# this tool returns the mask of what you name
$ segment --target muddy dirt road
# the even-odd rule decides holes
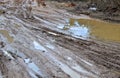
[[[66,25],[68,19],[72,18],[75,19],[92,19],[88,17],[83,15],[79,16],[72,15],[65,11],[66,10],[61,10],[53,8],[53,7],[48,6],[44,8],[39,8],[35,7],[33,11],[34,17],[33,19],[24,19],[22,16],[13,14],[1,14],[0,17],[0,70],[0,78],[119,78],[120,76],[120,43],[112,42],[107,42],[91,39],[82,39],[71,34],[70,32],[60,29],[61,25]]]

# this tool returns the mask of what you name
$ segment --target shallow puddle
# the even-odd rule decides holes
[[[97,20],[93,19],[70,19],[69,21],[69,25],[64,27],[64,28],[62,29],[67,28],[68,31],[72,34],[79,37],[79,36],[85,38],[89,38],[89,37],[101,40],[109,41],[120,42],[120,24],[110,23]]]
[[[79,72],[86,74],[88,74],[90,73],[80,66],[76,65],[75,65],[76,66],[72,66],[72,68]]]
[[[34,41],[33,44],[35,49],[43,51],[47,51],[43,46],[36,41]]]
[[[37,74],[41,76],[42,74],[38,66],[28,58],[26,59],[24,59],[24,61],[31,70],[32,68],[32,72],[33,71]]]
[[[14,40],[12,36],[10,36],[8,31],[6,30],[0,30],[0,34],[1,34],[5,37],[6,37],[9,42],[12,43]]]
[[[46,45],[47,48],[54,50],[55,48],[52,44],[48,43]]]

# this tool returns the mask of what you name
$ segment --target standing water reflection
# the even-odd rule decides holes
[[[99,20],[93,19],[70,19],[68,25],[64,25],[63,29],[71,33],[72,36],[78,37],[82,37],[84,39],[89,39],[89,37],[92,38],[96,38],[94,39],[109,41],[120,42],[120,24],[105,22]]]

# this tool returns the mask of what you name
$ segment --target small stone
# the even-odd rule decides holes
[[[4,42],[0,42],[0,48],[6,47],[5,46]]]
[[[41,51],[44,52],[46,51]]]

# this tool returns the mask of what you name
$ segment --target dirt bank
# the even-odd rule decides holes
[[[60,0],[61,1],[56,2],[58,1],[54,1],[57,7],[60,8],[65,9],[69,12],[73,13],[74,14],[81,15],[79,14],[84,14],[89,16],[95,18],[101,19],[107,21],[119,23],[120,21],[120,10],[116,8],[111,6],[112,7],[108,7],[106,6],[101,3],[101,5],[99,4],[97,7],[96,5],[86,1],[76,1],[78,0],[74,1],[67,1],[69,0],[64,1]],[[101,6],[105,6],[105,7],[102,8]]]

